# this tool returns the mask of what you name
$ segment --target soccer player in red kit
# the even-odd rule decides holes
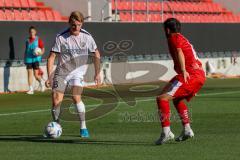
[[[190,122],[188,114],[188,109],[184,101],[185,99],[188,101],[200,90],[203,85],[205,81],[205,73],[202,68],[202,65],[196,54],[196,53],[191,44],[181,33],[181,23],[177,19],[173,18],[168,18],[164,23],[164,28],[165,32],[168,42],[169,50],[174,63],[174,70],[176,71],[177,75],[171,79],[171,81],[166,85],[161,93],[157,98],[157,102],[161,124],[162,126],[162,132],[159,139],[155,142],[158,146],[170,140],[174,139],[174,135],[170,129],[170,108],[169,101],[172,100],[175,107],[181,119],[183,126],[183,130],[179,137],[174,140],[178,141],[183,141],[194,136],[194,134],[190,126]]]

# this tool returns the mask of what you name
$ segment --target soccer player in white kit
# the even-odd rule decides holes
[[[85,117],[85,106],[81,99],[81,96],[83,84],[83,79],[85,74],[87,70],[87,62],[89,53],[93,53],[94,57],[95,76],[94,77],[95,82],[98,86],[100,83],[100,54],[97,48],[97,46],[92,36],[86,31],[82,27],[84,20],[82,13],[76,11],[71,13],[69,20],[69,28],[63,32],[57,35],[54,46],[53,46],[49,56],[47,64],[48,78],[46,82],[46,86],[49,87],[51,86],[53,90],[52,93],[52,116],[54,121],[59,122],[60,110],[60,106],[63,99],[65,90],[67,86],[71,86],[72,92],[72,99],[78,113],[80,124],[80,136],[85,138],[89,137],[89,133],[86,126]],[[55,58],[59,59],[55,72],[53,69]],[[51,79],[52,75],[54,75],[52,82]]]

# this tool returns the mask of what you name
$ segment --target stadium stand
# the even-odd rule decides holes
[[[42,2],[38,2],[34,0],[0,0],[0,20],[3,21],[66,21],[67,18],[63,16],[57,11],[47,6]]]
[[[116,10],[120,17],[120,21],[127,22],[131,21],[138,22],[161,22],[170,17],[178,18],[181,22],[190,23],[240,23],[240,16],[234,14],[229,10],[225,8],[219,3],[217,3],[211,0],[167,0],[163,2],[158,0],[149,0],[148,2],[145,0],[112,0],[112,10],[114,14]]]

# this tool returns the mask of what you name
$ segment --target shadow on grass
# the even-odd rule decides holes
[[[65,144],[81,144],[106,145],[132,145],[151,146],[157,146],[153,144],[155,143],[148,142],[144,142],[138,141],[140,142],[132,141],[124,141],[118,140],[120,141],[114,140],[105,140],[87,139],[83,139],[79,137],[78,136],[78,140],[76,136],[74,139],[70,137],[63,139],[64,137],[63,135],[61,138],[57,139],[44,138],[43,136],[39,135],[17,135],[0,135],[0,142],[33,142],[40,143]],[[174,143],[170,143],[168,144],[172,144]]]

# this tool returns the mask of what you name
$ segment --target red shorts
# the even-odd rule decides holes
[[[168,89],[167,94],[168,94],[174,97],[174,98],[185,99],[188,101],[190,101],[192,97],[194,97],[197,92],[201,89],[205,81],[205,75],[204,71],[200,70],[198,70],[192,74],[190,74],[190,79],[188,79],[188,83],[185,83],[184,80],[183,75],[179,74],[175,76],[175,77],[171,79],[170,84],[171,82],[171,87]]]

